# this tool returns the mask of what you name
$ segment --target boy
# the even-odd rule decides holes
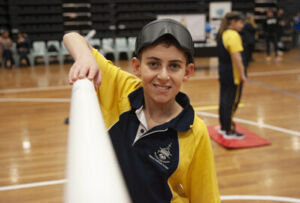
[[[87,77],[94,80],[102,113],[130,194],[133,202],[138,203],[188,202],[197,203],[210,203],[220,202],[211,146],[206,127],[203,121],[196,116],[187,96],[179,91],[183,82],[187,80],[193,73],[194,69],[192,54],[193,54],[193,44],[191,36],[187,29],[179,23],[169,19],[152,21],[144,27],[137,38],[135,51],[136,55],[131,61],[134,72],[137,77],[121,70],[108,61],[96,50],[89,46],[81,36],[75,33],[69,33],[64,36],[64,43],[75,61],[70,70],[69,80],[71,84],[79,78]]]

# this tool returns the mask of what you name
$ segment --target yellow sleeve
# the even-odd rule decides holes
[[[228,51],[229,53],[242,52],[243,50],[242,40],[240,36],[237,31],[231,30],[226,30],[223,34],[223,43],[225,47]]]
[[[141,86],[141,82],[139,78],[129,73],[124,71],[117,67],[110,61],[108,60],[95,49],[93,49],[93,54],[101,70],[102,75],[102,79],[101,84],[97,92],[98,98],[103,116],[105,121],[106,127],[109,128],[119,119],[119,115],[124,112],[130,110],[130,105],[128,95],[133,91]]]
[[[189,191],[189,195],[190,203],[220,203],[220,198],[217,181],[214,160],[213,153],[211,145],[210,140],[206,126],[200,118],[200,128],[201,132],[196,132],[201,134],[200,139],[198,143],[195,147],[195,151],[190,167],[188,174],[188,182],[190,190]]]
[[[230,53],[242,52],[243,50],[242,40],[238,32],[229,29],[224,32],[222,37],[224,46],[229,53],[232,54]],[[235,64],[231,64],[233,65],[233,72],[234,82],[236,85],[240,84],[240,75],[237,69]]]

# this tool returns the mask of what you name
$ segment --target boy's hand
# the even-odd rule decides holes
[[[94,80],[94,85],[96,89],[100,86],[102,78],[101,70],[100,69],[96,61],[91,53],[88,53],[88,54],[80,56],[74,63],[71,67],[71,68],[69,72],[69,84],[71,84],[72,85],[76,80],[85,78],[86,77],[90,80]]]

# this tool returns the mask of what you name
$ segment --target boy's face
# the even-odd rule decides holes
[[[174,46],[172,45],[168,47],[167,45],[163,44],[158,44],[158,45],[149,47],[144,50],[141,55],[141,60],[134,58],[132,60],[132,65],[134,72],[143,82],[144,93],[146,99],[153,102],[157,104],[165,104],[170,102],[174,100],[181,87],[183,82],[187,80],[192,74],[194,70],[194,64],[186,64],[186,58],[183,52]]]

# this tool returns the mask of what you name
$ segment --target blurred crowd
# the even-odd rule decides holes
[[[247,13],[246,15],[244,28],[241,33],[245,53],[246,67],[253,59],[252,55],[256,48],[256,44],[260,38],[265,40],[264,49],[266,52],[266,60],[270,61],[273,57],[275,61],[280,61],[284,51],[289,50],[293,46],[300,46],[300,12],[298,12],[296,16],[292,17],[285,13],[284,9],[280,8],[276,10],[270,8],[266,13],[266,18],[263,24],[255,22],[255,17],[253,13]],[[12,68],[17,64],[20,66],[30,66],[28,55],[30,54],[31,42],[26,33],[19,32],[14,42],[8,30],[4,30],[0,36],[0,64],[5,67]],[[16,64],[15,59],[19,59]],[[15,53],[18,57],[14,57]]]
[[[15,42],[11,39],[10,34],[8,30],[4,30],[1,35],[0,38],[0,63],[5,67],[10,68],[15,67],[16,62],[15,59],[14,54],[18,54],[18,64],[21,66],[29,66],[30,64],[28,56],[30,52],[31,44],[31,43],[26,33],[21,33],[20,31],[17,35],[17,38]]]
[[[280,8],[276,10],[272,9],[267,10],[265,19],[264,23],[259,24],[255,22],[254,14],[250,13],[246,13],[246,18],[244,28],[241,33],[245,54],[246,61],[246,65],[253,60],[252,54],[255,49],[255,44],[260,38],[265,40],[264,47],[265,52],[266,50],[266,61],[270,61],[273,59],[276,61],[281,61],[283,53],[283,51],[288,51],[291,47],[300,45],[300,12],[294,17],[290,16],[285,13],[284,9]]]

